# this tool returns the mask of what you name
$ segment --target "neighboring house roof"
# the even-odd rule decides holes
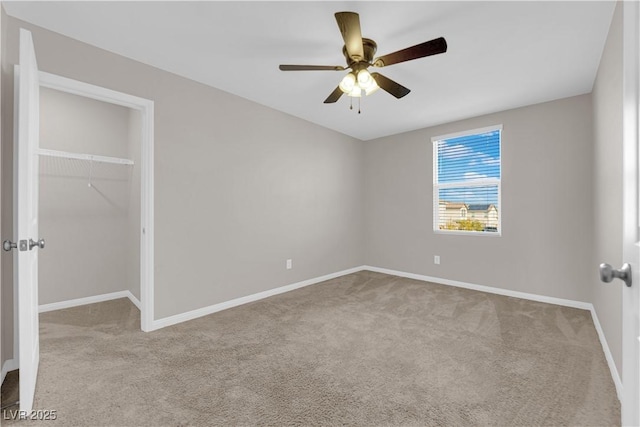
[[[487,212],[493,208],[497,210],[494,204],[469,204],[458,202],[450,202],[441,200],[439,203],[440,205],[444,205],[446,209],[460,209],[465,208],[469,211],[483,212]]]
[[[468,210],[471,211],[479,211],[486,212],[488,211],[493,207],[495,210],[495,206],[492,204],[471,204],[473,205],[468,205]]]

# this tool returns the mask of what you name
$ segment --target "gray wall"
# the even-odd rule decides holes
[[[1,164],[0,171],[2,175],[0,182],[0,233],[2,239],[13,238],[12,213],[12,178],[13,148],[10,143],[13,136],[13,126],[6,123],[7,118],[12,117],[13,109],[13,96],[7,96],[7,88],[11,86],[11,94],[13,85],[10,81],[10,66],[4,62],[4,54],[7,48],[7,33],[6,16],[4,9],[0,7],[0,15],[1,19],[0,28],[0,53],[2,53],[0,84],[2,88],[2,94],[0,101],[1,124],[0,129],[0,158]],[[1,296],[0,301],[2,305],[0,309],[1,325],[1,333],[0,340],[2,344],[0,358],[0,364],[3,365],[5,361],[13,358],[13,323],[14,312],[12,255],[4,251],[0,251],[0,292]]]
[[[132,225],[140,223],[129,212],[133,209],[139,215],[138,201],[133,199],[134,194],[139,198],[140,190],[132,192],[132,185],[139,184],[140,163],[130,166],[53,157],[40,156],[39,233],[47,242],[46,249],[39,255],[39,304],[45,304],[139,288],[129,278],[139,271],[139,240],[130,238],[130,232],[139,235]],[[42,87],[40,94],[40,146],[47,149],[124,158],[131,158],[130,153],[139,152],[140,137],[130,141],[135,134],[130,125],[131,109]],[[136,133],[141,133],[139,122]]]
[[[12,66],[17,60],[19,26],[32,30],[40,69],[52,73],[153,100],[155,107],[155,317],[161,318],[364,264],[362,214],[363,142],[224,92],[110,53],[3,15],[6,35],[2,52],[3,66],[3,103],[12,107],[13,79]],[[12,159],[12,108],[2,110],[3,188],[3,236],[11,231],[11,186],[12,166],[6,159]],[[3,301],[12,301],[11,260],[3,254]],[[11,340],[12,323],[4,321],[5,344]],[[286,258],[293,258],[293,270],[285,270]],[[3,346],[4,358],[14,351]]]
[[[591,272],[592,301],[619,373],[622,377],[622,282],[617,280],[604,285],[597,276],[597,264],[605,262],[617,267],[623,264],[622,215],[622,106],[622,27],[622,3],[617,3],[592,93],[593,105],[594,156],[593,169],[594,195],[592,209],[594,213],[593,233],[594,237],[594,257],[590,266]]]
[[[368,265],[529,293],[589,302],[593,270],[589,268],[591,260],[592,188],[591,180],[592,152],[591,98],[589,94],[521,108],[369,141],[365,150],[365,260]],[[432,190],[432,137],[502,123],[502,236],[467,236],[435,234],[433,230]],[[441,265],[433,265],[434,255],[441,255]]]

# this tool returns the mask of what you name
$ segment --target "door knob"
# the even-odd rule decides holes
[[[38,240],[37,242],[32,239],[29,239],[29,250],[31,250],[34,248],[32,247],[38,246],[39,248],[44,249],[45,245],[45,240],[43,239]]]
[[[6,251],[10,251],[14,248],[17,248],[17,244],[9,240],[5,240],[3,243],[3,249]]]
[[[626,263],[619,269],[613,269],[611,265],[604,263],[599,265],[600,279],[604,282],[611,282],[615,278],[619,278],[625,282],[626,286],[630,287],[632,284],[632,275],[631,268],[630,264]]]

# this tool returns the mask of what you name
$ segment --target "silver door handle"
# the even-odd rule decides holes
[[[31,250],[36,246],[42,249],[44,249],[45,245],[45,240],[43,239],[38,240],[37,242],[32,239],[29,239],[29,250]]]
[[[619,269],[613,269],[611,265],[604,263],[599,265],[600,279],[604,282],[611,282],[615,278],[619,278],[625,282],[626,286],[630,287],[632,284],[632,273],[630,264],[626,263]]]
[[[10,251],[15,248],[17,248],[17,244],[9,240],[5,240],[4,242],[3,240],[3,249],[6,251]]]

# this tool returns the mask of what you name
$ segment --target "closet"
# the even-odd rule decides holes
[[[39,304],[43,305],[90,297],[96,297],[129,291],[136,299],[140,300],[140,162],[141,136],[140,111],[68,93],[40,87],[40,140],[39,219],[40,235],[46,239],[46,251],[41,252],[39,258]]]

